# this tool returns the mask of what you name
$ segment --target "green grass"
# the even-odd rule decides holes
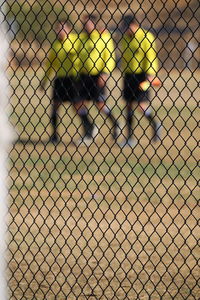
[[[51,190],[54,188],[61,190],[65,187],[70,191],[77,189],[77,181],[79,190],[89,189],[94,190],[93,186],[97,186],[105,191],[109,189],[115,193],[122,190],[127,196],[133,188],[137,196],[138,182],[146,189],[149,185],[152,191],[159,186],[177,185],[181,187],[186,183],[190,186],[197,186],[199,176],[197,164],[184,162],[181,158],[177,160],[172,164],[167,163],[165,160],[155,159],[147,163],[145,160],[141,160],[133,153],[126,157],[126,153],[116,156],[112,153],[104,157],[92,155],[92,147],[90,153],[83,154],[71,146],[71,155],[63,150],[61,145],[55,152],[53,145],[48,145],[43,153],[41,149],[46,146],[28,146],[31,151],[29,152],[22,150],[17,158],[19,149],[24,147],[17,146],[18,151],[11,156],[11,169],[14,175],[18,169],[19,177],[14,176],[15,180],[13,188],[23,191],[23,189],[30,189],[35,186],[40,190],[44,185]],[[64,152],[59,157],[59,149]],[[114,146],[112,151],[117,151],[116,146]]]

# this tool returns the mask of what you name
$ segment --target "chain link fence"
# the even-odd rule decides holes
[[[11,121],[15,128],[18,137],[10,152],[10,175],[8,265],[8,278],[9,298],[13,300],[94,299],[164,299],[200,300],[199,233],[199,139],[199,61],[199,22],[200,16],[199,1],[145,1],[46,1],[16,1],[8,0],[2,6],[7,24],[10,46],[8,76],[10,83]],[[105,88],[98,89],[98,93],[91,96],[93,84],[98,87],[102,84],[97,73],[93,83],[82,81],[80,64],[84,69],[93,50],[97,52],[91,68],[95,69],[100,55],[105,67],[109,70]],[[154,53],[145,72],[149,77],[127,82],[128,96],[125,91],[123,64],[129,69],[133,59],[139,70],[145,59],[137,56],[149,52],[153,49]],[[61,99],[69,82],[56,87],[53,75],[43,84],[44,74],[53,66],[55,73],[63,69],[65,73],[78,68],[70,93],[74,100]],[[55,46],[58,36],[63,31],[65,20],[70,21],[67,42],[76,57],[70,68],[66,71],[65,60],[70,61],[72,56],[63,46]],[[144,50],[143,40],[138,42],[136,32],[129,32],[133,23],[129,16],[134,15],[139,32],[146,32],[143,38],[148,40],[149,48]],[[82,33],[87,23],[95,25],[95,36],[92,49],[88,50],[87,45],[94,35]],[[115,61],[115,68],[108,67],[101,56],[108,49],[111,55],[106,61]],[[143,98],[138,100],[132,85],[136,84]],[[151,81],[151,76],[156,76],[161,81],[155,85]],[[61,63],[53,64],[63,52]],[[84,97],[91,97],[93,101],[83,102]],[[105,75],[106,71],[102,69],[96,72]],[[53,48],[53,60],[48,52]],[[159,67],[154,69],[154,62],[159,62]],[[60,97],[56,94],[60,87],[62,91]],[[126,22],[122,24],[121,20],[128,15]],[[94,22],[92,15],[98,16]],[[140,84],[145,81],[146,88]],[[152,68],[155,72],[148,73]],[[86,95],[82,91],[84,86]]]

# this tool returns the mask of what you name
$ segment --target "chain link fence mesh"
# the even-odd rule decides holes
[[[10,176],[8,264],[8,286],[10,299],[52,300],[57,299],[81,300],[88,299],[175,299],[200,300],[199,274],[199,174],[199,130],[198,126],[199,118],[198,100],[199,96],[199,38],[200,34],[199,25],[200,13],[198,0],[186,1],[176,0],[163,2],[159,0],[128,1],[15,1],[9,0],[3,4],[10,42],[9,65],[8,74],[10,82],[11,120],[15,127],[18,137],[10,153]],[[82,35],[83,19],[86,13],[95,13],[99,17],[98,26],[109,31],[114,42],[116,59],[116,66],[106,84],[105,102],[110,111],[118,122],[120,131],[117,141],[112,138],[113,129],[111,120],[105,117],[91,100],[88,105],[88,114],[91,120],[97,127],[98,133],[90,144],[78,145],[74,142],[84,135],[83,125],[71,102],[62,103],[59,108],[57,130],[59,139],[56,143],[51,141],[52,127],[51,121],[53,78],[47,84],[43,92],[39,89],[44,71],[45,60],[55,39],[55,25],[58,20],[65,19],[70,20],[73,30]],[[119,44],[123,36],[120,25],[121,19],[127,14],[134,14],[139,24],[155,35],[159,65],[158,76],[163,84],[150,87],[150,104],[151,112],[162,127],[161,135],[155,144],[151,141],[152,130],[147,118],[137,110],[133,110],[134,117],[133,134],[137,141],[135,145],[122,145],[126,134],[127,126],[126,103],[123,98],[123,75],[121,71],[121,58],[123,54]]]

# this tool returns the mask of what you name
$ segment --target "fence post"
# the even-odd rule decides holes
[[[8,119],[7,111],[8,105],[8,96],[7,92],[8,84],[6,73],[7,62],[8,44],[5,31],[3,20],[2,5],[2,1],[0,1],[0,5],[1,9],[0,14],[0,42],[1,46],[0,51],[0,299],[4,300],[8,299],[7,295],[6,286],[7,286],[5,273],[6,267],[5,259],[6,243],[6,232],[7,230],[6,225],[7,203],[7,196],[8,192],[7,187],[7,167],[8,147],[11,140],[11,131]]]

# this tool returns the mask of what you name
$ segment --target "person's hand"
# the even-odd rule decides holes
[[[161,84],[161,82],[159,78],[154,76],[148,76],[147,80],[146,80],[142,82],[141,82],[139,86],[142,91],[146,91],[148,90],[150,86],[157,87],[159,87]]]
[[[153,75],[148,75],[147,80],[149,81],[150,85],[151,83],[156,77]]]
[[[99,77],[98,82],[98,86],[101,88],[103,88],[105,85],[108,78],[108,74],[102,73]]]
[[[148,76],[148,81],[149,81],[151,85],[157,87],[155,86],[160,86],[161,84],[161,82],[159,78],[154,76]]]

